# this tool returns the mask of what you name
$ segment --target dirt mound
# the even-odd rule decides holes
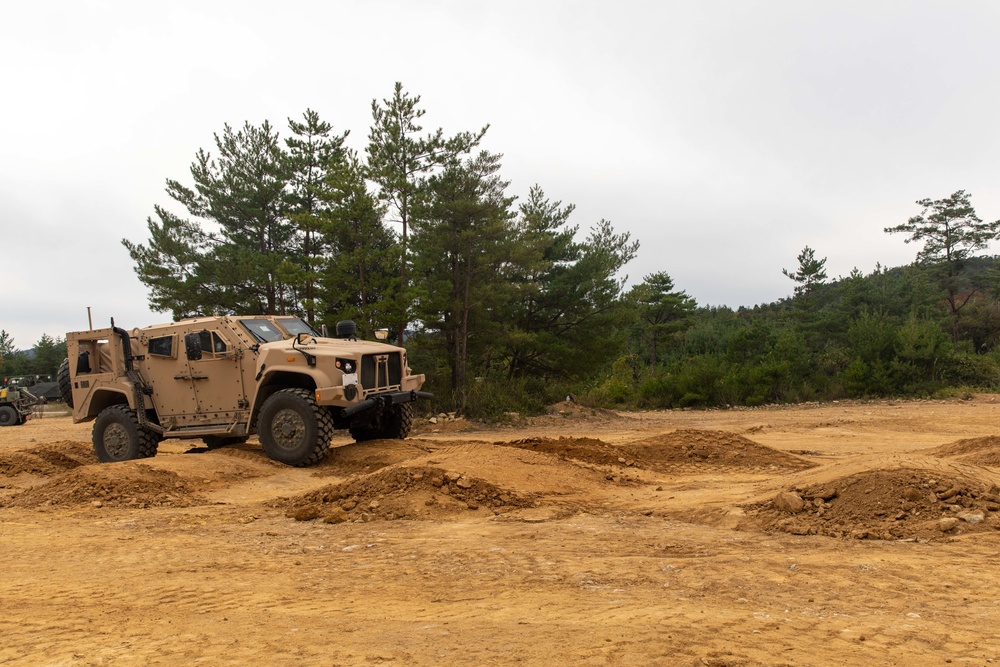
[[[841,538],[872,539],[932,539],[955,534],[1000,529],[1000,488],[984,480],[952,474],[942,474],[942,470],[894,468],[865,471],[814,485],[793,487],[776,494],[772,499],[744,506],[747,518],[739,528],[786,532],[801,535],[822,535]]]
[[[90,504],[97,507],[134,508],[165,507],[183,507],[200,504],[201,500],[192,490],[187,482],[173,472],[154,468],[143,464],[123,463],[94,466],[80,467],[56,476],[42,484],[27,489],[3,501],[4,506],[28,508],[44,506],[68,506]]]
[[[90,444],[71,441],[60,441],[29,449],[18,450],[0,455],[0,476],[13,477],[22,474],[50,476],[85,465],[93,464],[98,462]]]
[[[719,431],[687,429],[658,435],[623,446],[621,450],[627,459],[636,460],[636,465],[663,472],[699,472],[707,468],[737,472],[773,472],[777,470],[803,470],[818,465],[803,458],[762,445],[735,433]]]
[[[953,458],[965,463],[993,467],[1000,467],[1000,436],[988,436],[978,438],[964,439],[924,451],[929,455],[947,458]]]
[[[345,445],[332,448],[326,459],[312,469],[314,476],[343,476],[369,473],[426,454],[429,450],[416,440],[375,440]]]
[[[495,443],[499,445],[527,449],[591,464],[632,467],[675,474],[699,474],[707,470],[743,472],[773,472],[781,470],[803,470],[818,465],[805,459],[761,445],[737,434],[718,431],[680,430],[649,438],[623,446],[616,446],[594,438],[561,437],[557,438],[533,438]]]
[[[566,437],[557,438],[530,438],[506,442],[494,443],[498,446],[514,447],[553,455],[563,459],[571,459],[583,462],[601,465],[622,465],[627,462],[620,449],[601,440],[590,438]]]
[[[404,466],[390,468],[323,488],[292,498],[279,500],[275,505],[286,508],[287,516],[300,520],[322,519],[327,522],[415,519],[437,519],[460,513],[478,510],[493,513],[503,510],[530,507],[535,504],[534,496],[501,488],[482,479],[430,466]]]
[[[286,464],[273,460],[266,455],[258,444],[254,443],[244,443],[242,444],[232,445],[209,450],[205,448],[198,447],[191,450],[192,452],[196,450],[203,453],[204,456],[218,456],[245,461],[273,468],[283,469],[287,467]]]

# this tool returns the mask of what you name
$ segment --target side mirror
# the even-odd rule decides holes
[[[202,350],[200,334],[198,333],[187,333],[184,338],[187,360],[200,360],[202,357]]]
[[[299,345],[301,345],[309,342],[313,337],[311,334],[305,332],[301,332],[296,335],[295,342]]]
[[[387,340],[389,332],[387,329],[379,329],[375,331],[375,335],[376,339],[381,340]]]

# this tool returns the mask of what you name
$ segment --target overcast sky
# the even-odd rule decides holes
[[[632,282],[661,269],[702,305],[755,305],[789,296],[793,285],[780,271],[797,267],[796,256],[806,244],[826,259],[829,277],[911,262],[917,248],[882,230],[920,212],[914,201],[968,190],[981,219],[1000,219],[1000,3],[992,1],[730,1],[500,2],[399,0],[262,2],[34,0],[4,3],[0,40],[0,227],[3,260],[0,325],[21,349],[31,347],[43,332],[56,337],[87,327],[86,307],[92,307],[95,325],[143,326],[170,320],[170,313],[152,313],[121,239],[144,242],[153,205],[171,203],[164,190],[167,177],[190,183],[189,164],[223,126],[270,121],[281,128],[311,107],[363,152],[370,123],[371,100],[389,98],[395,81],[422,100],[424,128],[454,133],[491,124],[483,147],[502,153],[511,194],[523,197],[536,182],[550,198],[577,205],[571,221],[585,231],[603,217],[641,242],[638,258],[626,268]]]

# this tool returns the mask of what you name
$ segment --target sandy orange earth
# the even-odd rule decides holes
[[[980,395],[966,401],[846,403],[749,410],[610,413],[560,403],[549,415],[495,430],[454,422],[424,423],[409,440],[356,444],[339,437],[329,459],[316,468],[295,469],[270,462],[255,443],[209,451],[198,441],[165,441],[154,459],[98,465],[90,447],[90,426],[52,415],[0,433],[0,663],[28,665],[841,665],[987,665],[1000,660],[1000,396]]]

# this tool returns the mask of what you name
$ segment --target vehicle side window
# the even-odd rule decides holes
[[[307,333],[315,337],[319,337],[319,333],[300,318],[280,318],[276,321],[293,337],[300,333]]]
[[[175,357],[174,348],[174,335],[169,335],[150,339],[148,345],[148,353],[153,356],[171,357]]]
[[[205,330],[200,333],[201,345],[203,353],[214,354],[223,354],[227,352],[228,347],[225,341],[215,332]]]

